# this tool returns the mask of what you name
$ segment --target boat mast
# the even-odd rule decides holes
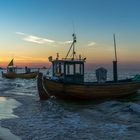
[[[73,35],[73,59],[74,61],[75,51],[75,47],[76,39],[76,35],[73,33],[72,37]]]
[[[113,34],[114,44],[115,57],[115,61],[117,61],[117,57],[116,46],[115,34]]]
[[[116,45],[115,34],[113,34],[114,44],[115,58],[115,60],[113,62],[113,76],[114,82],[117,82],[118,81],[118,77],[117,66],[117,56]]]
[[[67,54],[65,58],[66,60],[73,46],[72,58],[74,61],[75,53],[75,46],[76,40],[76,36],[73,32],[72,37],[73,35],[73,41]]]

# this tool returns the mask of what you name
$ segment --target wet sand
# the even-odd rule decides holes
[[[0,127],[0,140],[21,140],[20,137],[16,136],[17,135],[12,134],[10,130],[5,128]]]
[[[13,114],[11,113],[13,113],[13,109],[19,106],[20,104],[20,103],[13,99],[9,98],[9,99],[4,97],[0,97],[0,120],[5,119],[13,118],[17,118],[19,117]],[[20,137],[16,136],[17,135],[12,134],[10,130],[6,128],[0,127],[0,140],[21,140]],[[0,125],[1,127],[1,123]]]

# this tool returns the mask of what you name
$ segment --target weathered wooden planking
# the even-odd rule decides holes
[[[111,84],[112,83],[106,84],[101,84],[103,85],[96,84],[84,85],[77,85],[67,84],[56,82],[51,80],[45,79],[45,83],[47,88],[46,90],[51,94],[57,97],[61,96],[80,99],[88,99],[105,98],[109,98],[125,96],[125,95],[130,94],[136,92],[139,88],[140,90],[140,82],[131,82]]]
[[[18,78],[29,79],[37,77],[38,73],[38,72],[24,73],[19,73],[11,72],[9,73],[3,73],[2,76],[6,78],[13,79],[14,78]]]
[[[133,82],[123,81],[125,82],[111,83],[99,84],[95,83],[71,84],[70,83],[68,84],[57,81],[50,80],[45,78],[42,78],[39,73],[38,80],[38,85],[39,95],[41,100],[44,100],[49,98],[49,96],[55,96],[59,98],[65,98],[72,99],[70,98],[78,99],[89,100],[96,99],[111,98],[115,98],[127,95],[133,93],[135,93],[139,88],[140,90],[140,81],[136,82],[132,81]]]

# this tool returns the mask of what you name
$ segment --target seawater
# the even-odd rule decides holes
[[[40,101],[38,95],[36,83],[36,79],[27,80],[23,79],[5,79],[0,76],[0,126],[6,129],[11,139],[15,140],[15,138],[25,140],[113,140],[111,139],[120,140],[140,140],[140,92],[126,98],[115,100],[93,101],[79,101],[81,102],[73,101],[69,101],[54,99],[50,99],[47,101]],[[119,74],[119,78],[129,77],[134,75],[140,73],[140,70],[127,71],[122,70]],[[91,70],[85,72],[85,81],[91,81],[95,80],[95,72]],[[0,139],[9,139],[6,137],[2,137],[6,132],[0,131]],[[108,71],[108,79],[112,79],[112,71]],[[41,70],[45,73],[47,71]]]

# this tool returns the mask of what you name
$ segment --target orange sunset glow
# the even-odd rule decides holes
[[[134,64],[138,65],[140,58],[139,51],[140,53],[140,45],[139,38],[140,34],[139,29],[139,21],[136,21],[138,15],[133,10],[133,13],[127,14],[120,8],[120,13],[113,11],[108,16],[107,10],[102,7],[102,9],[96,7],[92,8],[88,8],[85,13],[82,6],[80,13],[74,7],[73,11],[67,12],[69,13],[59,10],[62,8],[56,9],[52,12],[50,8],[42,8],[41,10],[30,7],[27,11],[22,8],[17,11],[16,8],[12,8],[7,5],[9,7],[5,9],[1,8],[3,14],[1,17],[2,24],[1,22],[0,45],[0,67],[6,67],[10,60],[14,57],[14,62],[15,66],[20,67],[28,66],[33,67],[38,67],[49,66],[48,57],[53,55],[53,58],[56,58],[56,53],[59,53],[60,58],[64,58],[71,44],[72,38],[71,36],[74,31],[77,38],[76,48],[75,46],[77,58],[80,54],[88,59],[86,59],[87,67],[89,63],[90,64],[95,64],[100,66],[102,64],[112,65],[112,62],[114,58],[114,52],[113,35],[115,32],[116,36],[117,51],[119,64],[124,65]],[[29,12],[31,8],[32,12]],[[30,14],[34,12],[34,15]],[[101,12],[96,12],[99,10]]]

